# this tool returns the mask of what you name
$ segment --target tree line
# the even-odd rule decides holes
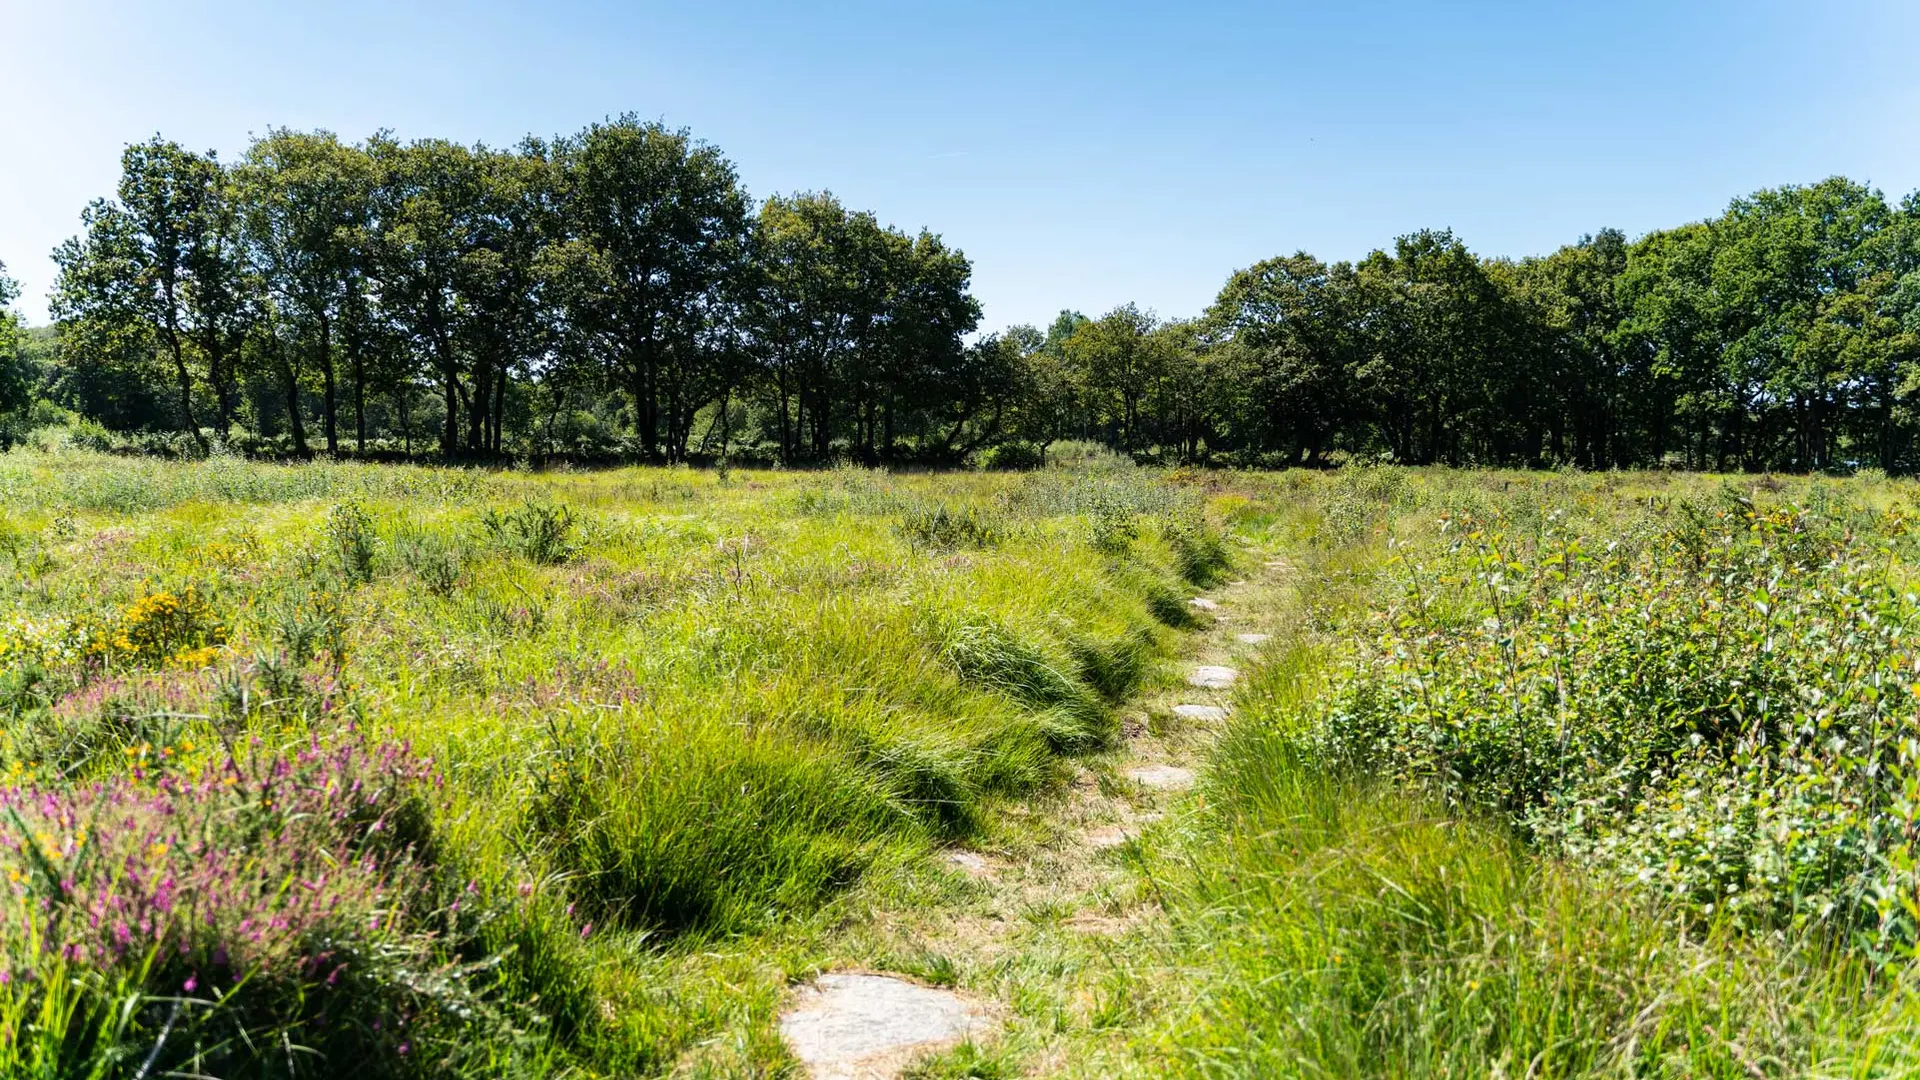
[[[505,150],[380,134],[353,145],[325,132],[270,131],[231,164],[157,137],[126,149],[118,192],[87,207],[79,234],[56,251],[55,342],[24,350],[0,382],[0,411],[42,398],[122,433],[166,433],[195,453],[218,442],[261,453],[512,455],[678,461],[740,455],[792,464],[833,460],[1030,463],[1061,439],[1095,440],[1143,459],[1310,466],[1356,456],[1420,463],[1741,469],[1920,468],[1920,194],[1897,202],[1846,178],[1759,191],[1713,218],[1636,238],[1605,229],[1547,255],[1514,260],[1479,257],[1449,230],[1418,231],[1351,263],[1284,255],[1234,273],[1207,311],[1168,321],[1134,305],[981,336],[967,257],[928,230],[909,235],[820,192],[751,200],[721,152],[685,133],[627,116]]]
[[[1161,322],[1129,305],[1093,320],[1068,312],[1045,332],[1019,328],[1006,336],[1025,357],[1050,403],[1034,412],[1034,436],[1098,438],[1124,450],[1313,466],[1337,454],[1384,457],[1408,463],[1809,470],[1874,466],[1907,473],[1920,468],[1920,195],[1893,204],[1867,186],[1835,177],[1816,184],[1766,190],[1736,201],[1719,217],[1630,240],[1618,230],[1603,230],[1547,255],[1516,260],[1477,257],[1450,231],[1418,231],[1356,262],[1324,262],[1305,253],[1268,260],[1233,274],[1210,307],[1195,319]]]
[[[117,193],[85,208],[80,234],[54,252],[59,271],[51,303],[61,348],[40,382],[43,395],[119,431],[177,431],[201,452],[217,441],[297,454],[429,450],[452,458],[524,451],[607,453],[669,461],[766,434],[781,461],[818,460],[846,450],[866,456],[966,454],[979,442],[978,352],[964,343],[981,318],[965,256],[928,231],[911,236],[820,192],[774,197],[754,207],[724,156],[685,133],[624,116],[553,141],[530,139],[507,151],[431,139],[404,143],[384,134],[351,145],[326,132],[272,131],[231,164],[158,137],[125,150]]]

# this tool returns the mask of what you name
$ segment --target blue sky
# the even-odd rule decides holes
[[[1234,268],[1295,249],[1350,259],[1420,226],[1452,227],[1483,254],[1541,253],[1606,225],[1636,233],[1707,216],[1753,188],[1846,173],[1897,196],[1920,187],[1920,4],[1908,0],[1814,3],[1637,2],[1053,3],[610,3],[271,3],[0,0],[0,257],[24,286],[28,318],[43,319],[51,247],[74,232],[84,202],[112,190],[120,147],[156,132],[231,157],[268,126],[325,127],[356,139],[376,129],[502,144],[628,110],[690,129],[727,152],[753,195],[825,188],[903,228],[931,227],[971,255],[988,328],[1135,301],[1171,317],[1198,313]]]

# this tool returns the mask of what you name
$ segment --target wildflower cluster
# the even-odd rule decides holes
[[[52,616],[33,616],[16,612],[0,621],[0,664],[12,665],[32,663],[50,667],[78,660],[87,648],[87,633],[71,619]]]
[[[354,740],[331,748],[316,742],[292,754],[261,756],[257,745],[232,755],[194,757],[191,742],[181,765],[163,762],[150,746],[128,748],[135,766],[115,778],[69,788],[0,787],[0,892],[10,908],[0,920],[0,979],[33,978],[42,965],[58,960],[101,967],[155,963],[200,982],[280,977],[334,979],[345,962],[334,941],[397,934],[426,828],[419,786],[431,779],[430,765],[401,746],[369,746]]]
[[[204,667],[218,656],[218,648],[225,640],[225,630],[198,592],[190,587],[179,592],[163,591],[146,595],[128,606],[116,621],[95,634],[88,650],[97,656],[152,666]]]

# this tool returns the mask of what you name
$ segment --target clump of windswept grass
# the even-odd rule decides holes
[[[1133,691],[1139,684],[1157,645],[1153,637],[1143,626],[1133,632],[1106,639],[1069,633],[1065,635],[1066,647],[1076,663],[1080,680],[1111,702],[1117,702]]]
[[[1021,638],[1001,623],[983,614],[964,614],[950,620],[940,631],[942,656],[960,676],[1001,693],[1025,705],[1041,710],[1048,739],[1058,751],[1086,750],[1101,745],[1113,735],[1112,717],[1095,692],[1032,642]]]
[[[772,912],[809,908],[858,875],[884,849],[886,840],[917,832],[917,821],[880,779],[822,746],[775,730],[753,730],[712,718],[683,717],[643,724],[557,729],[527,822],[561,868],[575,878],[570,892],[589,919],[632,928],[729,934],[752,928]]]
[[[1186,582],[1205,588],[1222,580],[1232,561],[1224,540],[1217,530],[1197,515],[1167,516],[1161,523],[1161,534],[1171,554],[1174,568]]]
[[[998,517],[974,505],[956,511],[943,502],[929,507],[915,507],[905,512],[898,527],[902,535],[916,546],[938,551],[948,551],[967,548],[982,549],[997,546],[1005,536],[1006,526]]]

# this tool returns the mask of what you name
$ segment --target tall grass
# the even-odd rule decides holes
[[[1293,758],[1291,744],[1244,722],[1223,747],[1207,790],[1217,832],[1182,865],[1162,867],[1177,900],[1174,938],[1192,1007],[1177,1011],[1157,1034],[1157,1054],[1179,1072],[1205,1076],[1555,1077],[1646,1076],[1897,1076],[1920,1065],[1914,978],[1907,971],[1885,972],[1858,955],[1835,955],[1811,941],[1755,939],[1726,920],[1694,927],[1629,890],[1529,851],[1502,828],[1451,815],[1437,802],[1378,781],[1339,776]]]
[[[900,477],[858,468],[811,474],[638,469],[544,474],[237,461],[159,462],[64,451],[0,456],[0,513],[14,574],[0,585],[0,766],[13,797],[35,803],[213,752],[245,762],[252,746],[332,749],[348,729],[411,746],[435,766],[408,789],[423,812],[406,861],[408,903],[385,906],[378,929],[287,938],[289,983],[243,981],[224,1016],[226,1073],[329,1072],[358,1056],[398,1074],[660,1073],[719,1030],[745,1031],[743,1067],[771,1069],[783,1059],[764,1012],[783,982],[780,968],[733,958],[779,956],[784,928],[812,925],[855,886],[924,863],[932,848],[990,830],[1002,801],[1058,782],[1064,756],[1107,746],[1117,730],[1114,708],[1172,642],[1166,607],[1223,561],[1190,493],[1122,462],[1095,471]],[[187,973],[171,962],[148,973],[79,959],[81,1003],[55,996],[53,958],[7,947],[3,1015],[65,1017],[32,1021],[74,1063],[120,1062],[160,1040]],[[407,964],[355,962],[355,995],[326,992],[327,956],[392,956],[406,942]],[[97,1028],[129,1000],[128,1027]]]

